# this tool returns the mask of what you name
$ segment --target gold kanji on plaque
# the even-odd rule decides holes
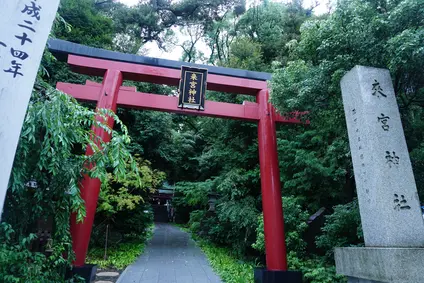
[[[181,69],[181,76],[179,90],[178,107],[203,111],[205,103],[205,92],[207,88],[207,69],[198,68],[194,67],[182,66]]]

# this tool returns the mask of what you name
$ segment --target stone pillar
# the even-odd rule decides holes
[[[336,248],[335,255],[337,272],[349,276],[349,282],[367,283],[372,282],[424,282],[418,271],[424,268],[424,249],[419,248],[424,245],[424,221],[421,213],[420,204],[395,95],[389,71],[384,69],[356,66],[343,77],[341,82],[342,94],[358,197],[362,226],[364,234],[365,248]]]

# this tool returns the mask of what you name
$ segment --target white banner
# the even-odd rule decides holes
[[[3,210],[4,201],[17,146],[26,111],[42,56],[59,4],[60,0],[2,0],[0,12],[0,132],[0,217]]]

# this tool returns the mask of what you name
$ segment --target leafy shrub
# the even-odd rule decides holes
[[[323,258],[308,257],[305,253],[306,244],[303,238],[303,233],[306,231],[307,227],[308,212],[302,209],[299,199],[290,195],[289,197],[283,197],[283,203],[285,226],[285,232],[287,249],[288,253],[287,257],[289,269],[301,271],[303,275],[305,282],[314,283],[329,283],[344,282],[344,277],[336,275],[334,266],[325,262]],[[263,253],[265,252],[263,214],[258,219],[257,236],[257,240],[252,246]]]
[[[75,213],[79,222],[85,217],[85,207],[80,195],[78,185],[82,172],[93,178],[97,178],[104,182],[107,178],[107,171],[111,172],[120,180],[124,179],[128,170],[134,169],[134,163],[131,155],[126,146],[130,142],[126,128],[112,111],[103,109],[91,110],[77,103],[75,99],[54,89],[38,78],[36,88],[29,103],[18,146],[2,215],[2,229],[0,233],[2,265],[0,272],[0,278],[6,278],[11,282],[63,282],[66,268],[70,267],[71,263],[74,258],[70,232],[70,213]],[[53,254],[47,256],[29,249],[30,243],[35,240],[34,231],[38,220],[52,218],[54,230],[51,236]],[[95,143],[91,140],[93,133],[90,129],[94,125],[111,134],[111,141],[106,143],[102,141]],[[106,125],[108,117],[112,117],[117,125],[120,133]],[[93,149],[93,155],[87,157],[84,152],[88,145]],[[29,180],[36,180],[38,187],[32,188],[27,185]],[[83,164],[97,164],[90,169]]]
[[[308,212],[303,210],[302,209],[297,198],[291,196],[282,198],[284,215],[284,224],[287,250],[292,251],[299,255],[303,255],[306,247],[306,243],[303,239],[303,233],[306,231],[307,227]],[[264,234],[264,230],[263,215],[258,218],[258,226],[256,230],[257,234],[256,242],[252,246],[256,249],[262,252],[265,252]]]
[[[133,239],[132,241],[119,244],[112,247],[107,251],[107,259],[104,258],[104,254],[105,252],[103,248],[97,247],[90,249],[90,250],[87,256],[87,262],[89,263],[98,265],[101,268],[110,268],[123,269],[134,262],[140,254],[144,252],[146,240],[152,236],[152,230],[153,226],[151,225],[146,231],[146,236],[142,239]]]
[[[343,276],[337,275],[335,270],[335,266],[329,264],[325,262],[323,258],[299,258],[295,252],[289,252],[287,257],[289,269],[293,270],[297,270],[302,272],[303,278],[305,282],[312,283],[339,283],[346,282],[346,278]]]
[[[221,278],[224,282],[229,283],[253,283],[253,264],[239,259],[227,248],[217,247],[209,242],[203,241],[198,241],[199,245],[203,251],[206,255],[211,265],[214,270]]]
[[[142,205],[138,205],[134,210],[128,211],[124,211],[117,213],[113,227],[124,235],[126,239],[145,239],[149,228],[153,222],[153,213],[151,207],[149,203],[145,203]]]
[[[145,201],[150,193],[159,187],[165,178],[165,173],[151,168],[151,163],[136,154],[134,158],[136,162],[136,171],[130,173],[123,179],[117,179],[113,174],[108,174],[108,181],[103,184],[99,199],[91,241],[93,245],[101,247],[105,246],[106,233],[108,236],[108,245],[112,245],[134,239],[140,240],[145,238],[146,230],[153,222],[153,215],[151,205]]]
[[[203,218],[204,220],[206,213],[206,211],[200,210],[196,210],[190,213],[190,219],[188,224],[190,228],[191,231],[196,234],[201,234],[201,222]]]
[[[357,245],[363,244],[363,236],[359,210],[358,201],[356,200],[343,205],[338,205],[334,207],[334,212],[326,217],[325,225],[322,230],[323,232],[322,236],[318,236],[316,242],[317,246],[326,250],[326,255],[328,259],[332,259],[334,247],[339,247]]]
[[[191,212],[189,224],[191,231],[216,244],[230,246],[233,250],[233,251],[241,256],[246,254],[248,252],[256,237],[255,229],[257,224],[253,220],[258,218],[253,204],[253,200],[243,199],[237,204],[231,201],[219,204],[216,213],[203,210],[198,210]],[[233,207],[229,208],[231,204]]]
[[[193,206],[199,210],[191,213],[189,222],[193,232],[203,236],[207,239],[216,244],[229,246],[240,255],[256,252],[251,247],[256,238],[257,217],[259,213],[258,208],[258,199],[248,193],[252,188],[252,180],[257,178],[257,172],[239,169],[229,170],[229,171],[217,178],[209,179],[203,182],[182,182],[177,184],[177,190],[181,196],[177,199],[179,203],[185,203]],[[208,201],[208,193],[214,193],[218,195],[218,199],[216,202],[216,208],[214,212],[206,212],[206,205]]]
[[[132,210],[127,210],[121,211],[106,219],[96,216],[96,222],[98,222],[93,228],[90,247],[105,247],[106,233],[108,234],[108,247],[120,245],[124,242],[145,241],[149,228],[153,222],[153,212],[149,203],[143,203],[138,205]]]
[[[15,241],[13,236],[17,233],[10,224],[2,223],[0,225],[0,282],[10,283],[21,282],[31,282],[35,283],[54,282],[65,282],[64,277],[66,269],[67,263],[63,258],[51,257],[46,257],[43,253],[37,252],[32,252],[30,249],[31,242],[36,239],[36,234],[30,234],[26,237],[20,237],[19,241]],[[68,282],[81,282],[76,278],[65,281]]]
[[[149,161],[142,159],[138,154],[134,154],[134,159],[136,163],[136,170],[132,171],[128,170],[129,172],[124,179],[120,179],[109,172],[107,182],[102,183],[102,189],[99,196],[99,204],[96,212],[110,216],[121,211],[130,211],[136,208],[140,204],[144,202],[144,199],[150,191],[153,191],[159,187],[166,177],[165,173],[151,168],[151,164]],[[127,168],[130,169],[131,164],[127,164]]]

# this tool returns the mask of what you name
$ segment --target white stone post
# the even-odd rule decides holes
[[[0,12],[0,217],[3,210],[3,206],[12,167],[19,138],[23,122],[41,59],[57,10],[60,0],[8,0],[2,2]]]
[[[364,234],[365,248],[336,248],[335,253],[336,265],[338,273],[350,276],[350,282],[424,282],[421,270],[424,269],[424,250],[419,248],[424,246],[424,221],[422,215],[416,186],[390,74],[388,70],[360,66],[356,66],[343,77],[341,82],[342,94],[359,204],[362,226]]]

